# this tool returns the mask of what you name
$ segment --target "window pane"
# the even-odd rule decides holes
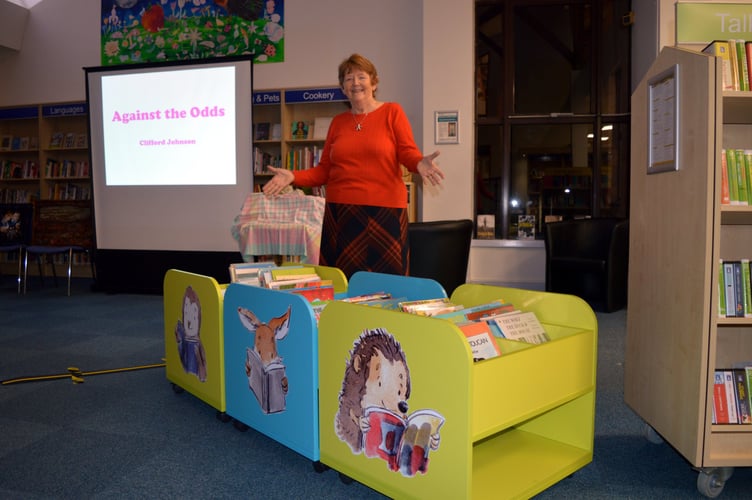
[[[480,237],[521,239],[531,235],[540,239],[545,218],[627,216],[629,200],[630,10],[630,0],[476,0],[476,163],[475,210]],[[481,235],[480,221],[493,222],[494,230]],[[527,231],[522,223],[530,223],[534,217],[533,229]]]
[[[600,177],[599,182],[599,216],[626,217],[628,208],[629,166],[629,150],[630,144],[628,123],[607,123],[601,127]]]
[[[592,136],[592,127],[588,124],[562,124],[558,125],[514,125],[511,131],[511,164],[508,215],[508,239],[523,239],[528,235],[520,231],[520,217],[528,221],[534,217],[535,237],[540,238],[545,220],[557,220],[589,215],[592,210]]]
[[[631,57],[630,45],[631,41],[630,32],[631,28],[625,18],[630,11],[630,0],[614,0],[601,3],[601,10],[597,55],[598,59],[598,81],[597,85],[599,97],[599,114],[629,113],[631,93],[630,71]]]
[[[503,237],[500,231],[502,186],[501,182],[504,157],[502,131],[502,127],[498,125],[479,125],[477,129],[476,139],[478,144],[476,158],[476,183],[475,190],[476,212],[488,226],[493,225],[494,229],[491,239]],[[491,234],[475,234],[479,238],[489,238]]]
[[[504,7],[503,2],[486,2],[484,3],[476,3],[476,112],[479,117],[497,118],[504,115],[503,106],[505,87],[508,79],[505,75],[504,30]]]
[[[514,11],[514,114],[576,113],[583,114],[592,113],[591,91],[592,71],[592,34],[591,11],[589,3],[574,3],[569,4],[547,5],[516,5]]]

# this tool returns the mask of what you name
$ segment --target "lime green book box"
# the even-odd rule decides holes
[[[223,296],[226,285],[221,285],[212,277],[171,269],[165,275],[163,282],[164,322],[166,375],[176,392],[185,390],[202,400],[223,414],[226,408],[223,335]]]
[[[336,301],[325,308],[319,322],[319,407],[321,463],[394,498],[530,498],[593,461],[597,323],[594,313],[585,302],[574,296],[465,283],[452,294],[451,301],[470,307],[501,298],[522,310],[535,312],[552,340],[538,345],[499,340],[502,356],[475,362],[464,334],[450,321]]]

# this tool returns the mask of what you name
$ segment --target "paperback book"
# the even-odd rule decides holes
[[[462,305],[452,303],[449,298],[436,298],[434,299],[428,299],[409,301],[400,303],[400,307],[403,312],[424,316],[434,316],[455,311],[462,308]]]
[[[533,312],[514,311],[514,312],[498,315],[488,320],[494,322],[498,328],[500,333],[505,339],[525,342],[533,344],[541,344],[549,341],[550,339],[544,328]]]
[[[426,409],[416,411],[406,417],[379,406],[370,406],[365,409],[363,418],[367,421],[367,429],[363,433],[363,447],[364,453],[368,458],[378,457],[386,460],[390,469],[394,471],[399,471],[406,476],[414,476],[417,472],[425,473],[427,469],[429,451],[437,446],[439,431],[444,422],[444,418],[434,410]]]
[[[476,361],[493,358],[502,354],[491,332],[489,325],[484,320],[460,325],[458,327],[466,337],[470,345],[473,355],[474,362]]]

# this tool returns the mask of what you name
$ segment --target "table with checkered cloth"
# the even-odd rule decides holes
[[[325,201],[323,197],[306,195],[301,191],[297,190],[289,193],[273,197],[266,196],[262,193],[252,193],[248,195],[241,209],[240,214],[236,216],[230,232],[239,244],[239,249],[245,261],[252,261],[254,256],[280,255],[285,256],[299,256],[303,263],[318,264],[322,225]]]

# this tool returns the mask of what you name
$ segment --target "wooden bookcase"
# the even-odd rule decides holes
[[[718,495],[735,467],[752,466],[752,425],[717,425],[712,423],[714,370],[752,361],[752,319],[718,317],[718,280],[719,260],[749,258],[752,254],[752,206],[721,206],[721,148],[752,148],[752,92],[722,92],[721,59],[677,48],[664,48],[633,94],[629,281],[625,367],[625,401],[646,423],[647,437],[654,441],[665,440],[699,470],[698,490],[710,498]],[[648,174],[651,142],[648,133],[650,84],[673,67],[678,95],[677,170]]]
[[[0,203],[27,203],[38,196],[40,191],[39,122],[39,116],[40,110],[38,106],[26,106],[28,107],[5,108],[0,110]]]
[[[266,165],[290,167],[295,160],[289,160],[288,156],[297,152],[312,155],[323,148],[325,136],[316,136],[316,118],[330,118],[347,110],[347,99],[339,87],[314,87],[277,90],[261,90],[253,92],[253,119],[254,173],[253,178],[254,190],[258,191],[272,177],[266,170]],[[409,172],[405,177],[408,194],[408,216],[411,223],[417,219],[416,185],[411,181],[412,177]],[[293,139],[293,126],[299,121],[314,125],[309,132],[309,139]],[[257,128],[259,123],[270,124],[268,139],[258,139]],[[272,129],[277,123],[279,136],[273,136]]]
[[[254,188],[258,190],[270,177],[265,168],[266,164],[291,168],[295,161],[290,155],[312,154],[323,147],[325,137],[315,137],[316,129],[314,125],[316,118],[330,118],[346,110],[347,99],[338,87],[319,87],[276,90],[261,90],[253,92],[254,160],[264,154],[261,164],[255,161],[254,170]],[[308,136],[304,139],[293,139],[293,127],[298,122],[305,122],[309,127]],[[268,139],[258,139],[257,128],[259,123],[271,124]],[[276,123],[278,135],[272,133]],[[295,168],[300,168],[299,162]]]
[[[42,105],[39,131],[40,161],[40,199],[62,199],[91,200],[92,193],[88,139],[88,105],[84,103]]]
[[[88,106],[86,102],[40,103],[27,106],[0,108],[0,203],[30,203],[34,200],[69,200],[90,201],[92,192],[88,140]],[[91,277],[91,267],[87,257],[82,254],[76,257],[73,269],[74,276]],[[18,263],[2,261],[2,273],[13,273]],[[37,266],[29,265],[30,273],[36,273]]]
[[[91,200],[91,188],[88,145],[87,104],[78,102],[47,104],[0,109],[0,202],[29,202],[33,199],[66,199]]]

